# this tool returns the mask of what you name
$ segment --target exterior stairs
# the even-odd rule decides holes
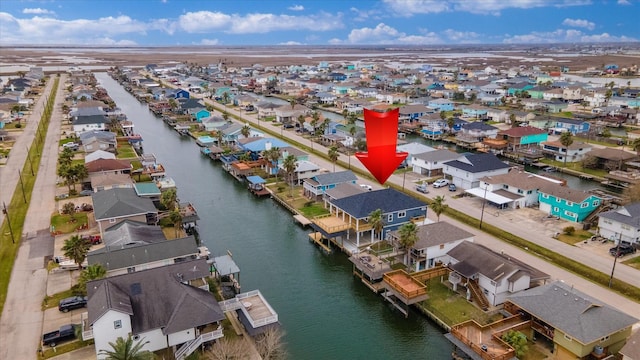
[[[489,304],[488,300],[481,290],[476,282],[472,280],[468,280],[466,285],[469,289],[473,300],[477,303],[480,308],[485,311],[489,308]]]

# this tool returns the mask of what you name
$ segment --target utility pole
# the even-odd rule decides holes
[[[23,197],[25,205],[27,202],[26,195],[23,182],[22,175],[20,170],[18,170],[19,176],[22,192]]]
[[[609,288],[611,288],[615,269],[617,261],[617,259],[620,255],[620,247],[622,240],[622,231],[621,231],[619,236],[619,240],[617,245],[616,246],[616,250],[614,256],[614,260],[612,269],[608,285]]]
[[[29,148],[27,146],[27,156],[29,161],[31,173],[33,177],[34,175],[33,165],[32,163],[29,152]],[[37,140],[37,137],[36,138]]]
[[[483,202],[482,205],[480,221],[479,228],[482,229],[483,219],[484,212],[487,199],[486,200],[487,194],[488,183],[485,182]]]
[[[12,243],[13,244],[15,244],[14,236],[12,228],[10,219],[9,214],[4,201],[3,202],[3,211],[2,209],[3,214],[5,214],[11,237]]]

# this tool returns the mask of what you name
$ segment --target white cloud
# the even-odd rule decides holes
[[[302,5],[294,5],[290,7],[288,7],[289,10],[294,11],[302,11],[304,10],[304,6]]]
[[[393,42],[394,39],[405,36],[405,34],[383,23],[379,23],[375,28],[370,28],[366,27],[358,29],[353,29],[348,36],[347,42],[353,44],[381,44]]]
[[[303,45],[305,44],[295,41],[288,41],[286,42],[282,42],[277,45],[281,45],[288,46],[294,46]]]
[[[442,32],[451,42],[463,44],[476,43],[480,43],[480,34],[473,32],[456,31],[452,29],[447,29]]]
[[[35,15],[41,14],[39,15],[48,14],[56,14],[54,13],[56,12],[45,9],[39,8],[26,8],[22,10],[23,15],[24,14],[37,14]]]
[[[370,9],[366,10],[362,9],[359,9],[355,7],[351,7],[349,10],[356,15],[351,19],[358,22],[365,21],[371,19],[380,19],[381,17],[381,13],[379,10],[375,9]]]
[[[566,18],[562,23],[562,24],[567,26],[585,28],[589,30],[593,30],[595,28],[595,24],[594,23],[587,20],[581,19],[574,19]]]
[[[626,0],[618,0],[617,3],[619,5],[631,5],[630,1]]]
[[[528,34],[518,35],[506,35],[503,42],[513,44],[521,44],[528,43],[533,44],[537,43],[541,44],[558,43],[581,43],[604,42],[636,42],[639,40],[625,36],[613,36],[607,33],[589,35],[575,29],[560,29],[550,32],[533,32]]]
[[[217,30],[233,34],[266,33],[274,31],[298,31],[302,30],[319,31],[326,31],[338,29],[343,27],[342,20],[342,14],[331,14],[323,12],[316,15],[299,16],[283,15],[279,15],[267,13],[253,13],[242,16],[237,14],[230,15],[219,12],[202,11],[185,13],[179,17],[178,22],[180,28],[189,33],[204,33]]]
[[[508,1],[504,0],[383,0],[386,5],[397,15],[407,17],[418,14],[423,14],[449,12],[456,11],[484,14],[499,15],[502,10],[511,8],[524,9],[543,7],[560,7],[584,5],[591,2],[588,0],[512,0]]]
[[[206,45],[210,46],[217,45],[219,44],[219,40],[217,39],[203,39],[200,41],[200,45]]]
[[[93,44],[99,45],[118,46],[133,46],[138,45],[135,41],[123,39],[124,40],[115,40],[108,37],[105,37],[101,38],[95,38],[93,39],[88,43]]]

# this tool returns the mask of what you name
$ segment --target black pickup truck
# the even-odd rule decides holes
[[[75,326],[72,324],[68,324],[60,327],[60,329],[55,331],[50,332],[43,335],[43,344],[53,347],[62,342],[68,340],[76,338],[75,331]]]

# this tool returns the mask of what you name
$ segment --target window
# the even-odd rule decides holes
[[[553,210],[554,212],[558,212],[559,210],[559,208],[558,207],[554,207]]]
[[[569,201],[566,202],[568,206],[573,206],[573,202]]]
[[[565,209],[564,214],[569,217],[574,217],[576,216],[575,213],[571,212],[567,210],[566,211]]]
[[[403,212],[398,212],[397,218],[398,216],[398,218],[402,218],[406,217],[406,212],[402,211]]]
[[[120,329],[122,326],[122,321],[120,320],[115,320],[114,323],[114,329]]]
[[[582,203],[581,206],[581,208],[587,208],[589,204],[587,203]]]
[[[525,192],[521,189],[518,189],[517,192],[518,194],[522,194]]]
[[[388,214],[388,216],[387,221],[389,222],[393,222],[393,214]]]
[[[610,336],[606,336],[600,339],[601,342],[605,342],[605,341],[609,340]]]
[[[503,183],[503,187],[502,185],[503,189],[507,189],[510,187],[508,185],[504,184]]]
[[[131,338],[136,341],[140,339],[140,336],[139,335],[135,335]]]
[[[439,247],[439,249],[444,249],[445,245],[444,244],[440,244]]]
[[[109,218],[109,223],[116,223],[116,219],[114,218],[110,219]]]
[[[528,190],[527,193],[528,195],[532,194],[532,190]]]
[[[135,267],[129,267],[128,269],[127,267],[127,272],[130,273],[136,272],[135,271]]]
[[[599,206],[600,202],[599,200],[594,200],[593,202],[593,206],[595,207]]]
[[[572,341],[572,337],[568,335],[564,334],[564,339],[568,341]]]
[[[541,194],[542,198],[548,199],[549,197],[549,195],[547,194]]]

